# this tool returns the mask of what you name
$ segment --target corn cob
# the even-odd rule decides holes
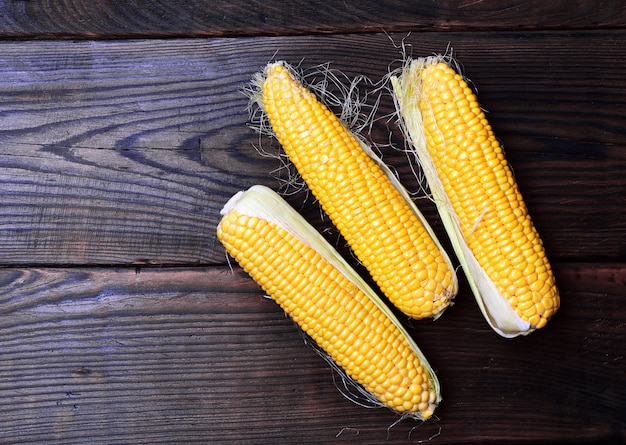
[[[430,417],[440,400],[439,382],[419,348],[389,309],[375,293],[322,236],[278,195],[265,186],[255,186],[232,197],[225,206],[217,230],[219,240],[242,267],[345,372],[381,403],[404,416],[424,420]]]
[[[256,81],[260,94],[255,98],[268,117],[273,131],[288,156],[332,222],[338,229],[360,262],[365,266],[375,282],[392,303],[408,316],[415,318],[439,317],[458,291],[455,270],[432,230],[397,179],[371,148],[348,130],[335,115],[295,78],[292,72],[284,62],[270,63]]]
[[[482,312],[495,331],[506,337],[525,335],[543,326],[558,309],[560,301],[553,274],[540,238],[531,220],[527,209],[501,147],[477,102],[477,98],[464,80],[441,56],[409,60],[400,75],[391,77],[394,97],[404,130],[423,169],[444,224]]]

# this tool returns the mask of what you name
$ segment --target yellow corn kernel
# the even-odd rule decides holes
[[[531,220],[504,153],[474,95],[463,78],[440,57],[430,57],[408,61],[399,76],[392,77],[394,96],[404,129],[423,168],[448,233],[485,317],[499,334],[508,337],[527,334],[538,328],[542,328],[559,307],[559,293],[540,238]]]
[[[395,176],[367,145],[352,134],[329,109],[298,81],[282,61],[268,65],[258,80],[260,92],[257,100],[269,119],[273,131],[287,154],[331,221],[336,226],[359,260],[366,268],[381,290],[395,306],[409,316],[415,318],[438,317],[457,293],[457,280],[453,266],[427,223]]]
[[[382,404],[404,416],[424,420],[431,416],[440,400],[439,384],[432,369],[415,343],[390,310],[374,292],[320,234],[316,231],[277,194],[262,185],[254,187],[231,198],[222,211],[223,216],[217,228],[217,236],[227,250],[252,277],[328,355],[349,376]]]

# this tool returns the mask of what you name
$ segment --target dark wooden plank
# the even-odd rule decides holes
[[[322,2],[273,0],[267,1],[217,1],[203,0],[181,1],[118,1],[108,0],[93,2],[58,1],[51,3],[43,0],[17,1],[0,1],[0,36],[15,38],[88,38],[147,37],[275,35],[323,33],[392,32],[461,30],[546,29],[592,29],[624,27],[626,23],[626,6],[620,1],[566,0],[521,2],[512,0],[494,2],[459,0],[445,0],[434,2],[428,0],[406,1],[388,0],[350,1],[331,0]]]
[[[444,398],[436,419],[420,426],[407,420],[390,429],[397,416],[383,409],[367,409],[346,401],[335,387],[329,366],[304,341],[293,323],[237,268],[134,268],[0,269],[0,348],[3,362],[0,368],[1,416],[0,440],[3,444],[52,443],[252,443],[256,444],[354,442],[366,444],[393,443],[432,439],[432,443],[490,442],[507,443],[590,441],[618,444],[626,438],[626,308],[623,291],[626,280],[626,264],[581,264],[557,265],[556,274],[563,296],[563,308],[545,329],[522,339],[506,340],[494,334],[485,324],[464,285],[455,305],[438,321],[413,322],[408,327],[439,374]]]
[[[362,74],[380,80],[401,54],[385,34],[279,38],[103,42],[5,42],[0,45],[4,60],[0,66],[0,185],[0,242],[3,252],[0,264],[224,264],[225,256],[213,236],[220,207],[234,193],[255,183],[279,186],[270,173],[280,165],[276,159],[263,157],[255,150],[260,138],[248,127],[247,99],[240,91],[273,55],[308,68],[327,62],[350,77]],[[626,34],[618,31],[599,33],[435,33],[409,36],[404,43],[416,55],[444,52],[451,44],[467,75],[479,89],[480,98],[508,154],[529,207],[552,259],[622,261],[626,242],[626,150],[626,93],[619,59],[626,44]],[[393,110],[389,96],[384,94],[371,138],[386,143],[391,131],[397,148],[403,145],[396,128],[384,117]],[[394,149],[383,149],[384,159],[394,167],[411,190],[420,189],[403,154]],[[303,207],[301,194],[289,200],[320,226],[318,209],[310,199]],[[435,211],[421,199],[426,216],[438,227]],[[266,150],[275,151],[279,148],[265,137],[261,142]],[[395,35],[396,43],[406,36]]]

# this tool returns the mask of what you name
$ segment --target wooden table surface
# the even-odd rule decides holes
[[[77,1],[0,1],[0,395],[0,443],[171,444],[226,442],[248,444],[307,443],[623,443],[626,437],[626,168],[626,2],[585,0],[526,1],[295,1],[123,0]],[[281,58],[306,70],[325,63],[352,78],[361,74],[377,81],[399,64],[401,42],[415,57],[451,51],[474,86],[508,157],[552,263],[562,298],[562,308],[546,328],[524,338],[502,339],[486,325],[463,277],[455,305],[438,321],[404,321],[440,376],[443,398],[435,419],[422,424],[406,420],[390,428],[398,417],[386,409],[366,409],[343,398],[328,365],[304,341],[295,324],[237,267],[230,267],[214,232],[222,205],[234,192],[259,183],[278,189],[277,160],[259,155],[256,146],[278,151],[276,143],[259,137],[248,125],[248,99],[241,91],[268,61]],[[410,190],[420,190],[392,122],[380,118],[366,136],[378,142],[395,142],[382,153]],[[330,238],[338,236],[303,190],[287,199]],[[443,240],[443,229],[427,199],[416,200]],[[391,98],[382,96],[379,117],[393,112]]]

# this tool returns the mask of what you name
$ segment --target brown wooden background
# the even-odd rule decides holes
[[[0,396],[0,443],[182,444],[187,443],[440,443],[622,443],[626,436],[626,81],[626,2],[609,0],[501,1],[213,1],[115,0],[86,1],[0,0]],[[274,56],[309,69],[323,62],[351,77],[362,74],[378,80],[398,63],[402,39],[416,57],[451,50],[475,86],[509,158],[553,264],[562,296],[562,309],[547,328],[523,339],[504,340],[487,328],[464,281],[455,305],[439,321],[406,322],[441,379],[444,399],[434,420],[421,425],[406,421],[389,429],[397,416],[385,410],[366,409],[345,400],[334,385],[331,370],[304,341],[293,324],[238,267],[231,270],[214,234],[220,208],[233,193],[258,182],[277,188],[279,183],[271,174],[278,162],[257,154],[258,137],[248,126],[247,100],[240,90]],[[419,188],[403,155],[393,149],[384,149],[384,157],[411,189]],[[314,203],[300,192],[288,199],[321,229],[330,229]],[[384,142],[394,127],[383,119],[373,127],[372,137]],[[435,211],[422,199],[422,208],[442,237]],[[383,96],[380,114],[392,112],[391,100]]]

